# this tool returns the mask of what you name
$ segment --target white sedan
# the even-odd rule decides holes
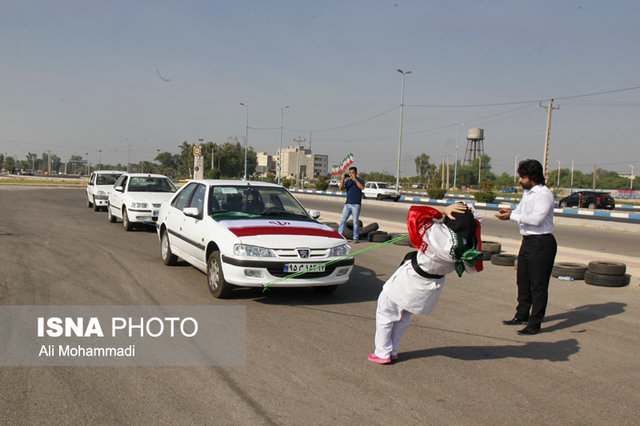
[[[127,172],[124,171],[105,170],[92,172],[86,189],[87,195],[87,207],[93,207],[95,212],[102,207],[106,208],[108,201],[108,195],[110,190],[118,177]]]
[[[137,173],[125,173],[118,178],[109,192],[107,208],[109,222],[116,222],[118,218],[122,220],[125,230],[130,231],[136,223],[154,224],[157,220],[160,207],[162,203],[168,201],[176,191],[176,187],[165,175]]]
[[[348,281],[354,265],[353,257],[347,257],[351,248],[344,238],[331,228],[318,222],[319,212],[312,211],[312,218],[300,203],[283,187],[271,183],[215,180],[194,180],[182,187],[169,202],[163,204],[158,217],[157,230],[161,245],[162,260],[167,265],[175,264],[179,257],[207,274],[209,288],[214,297],[228,297],[232,286],[255,287],[293,287],[310,286],[320,292],[329,293]],[[299,276],[287,277],[299,272]]]

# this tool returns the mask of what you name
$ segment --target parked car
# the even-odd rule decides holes
[[[392,188],[389,184],[381,182],[366,182],[364,187],[363,194],[363,198],[375,198],[381,200],[389,198],[396,202],[401,198],[400,193],[396,190]]]
[[[179,257],[207,274],[209,288],[214,297],[221,298],[228,296],[232,286],[261,287],[267,284],[273,287],[313,287],[320,292],[329,293],[348,281],[354,265],[353,258],[340,259],[351,252],[345,238],[331,228],[316,221],[320,214],[316,211],[306,212],[303,206],[285,189],[279,185],[263,182],[212,180],[193,180],[181,188],[170,201],[161,206],[156,227],[161,244],[161,256],[164,264],[173,265]],[[293,273],[306,271],[313,270],[285,280],[279,279]]]
[[[162,203],[170,199],[177,187],[165,176],[156,174],[132,173],[125,173],[118,177],[109,193],[107,208],[109,222],[115,222],[120,218],[126,231],[133,230],[134,224],[139,223],[153,224],[157,221],[158,213]]]
[[[580,207],[586,207],[590,209],[600,208],[611,209],[615,209],[615,201],[611,195],[605,192],[585,191],[578,192],[575,192],[559,201],[559,207],[571,207],[575,206]]]
[[[87,207],[93,207],[94,211],[98,211],[101,207],[107,208],[109,191],[113,186],[118,177],[127,172],[124,171],[117,171],[109,170],[107,171],[96,171],[92,172],[86,189],[87,197]]]

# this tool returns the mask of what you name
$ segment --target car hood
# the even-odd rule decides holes
[[[128,192],[128,198],[132,201],[140,202],[157,203],[161,203],[166,201],[170,199],[174,194],[169,192]]]
[[[219,220],[218,224],[234,234],[243,243],[268,247],[296,247],[325,248],[337,245],[345,240],[342,236],[330,227],[312,220],[261,219],[229,219]]]

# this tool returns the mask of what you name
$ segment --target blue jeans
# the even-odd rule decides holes
[[[345,204],[343,208],[342,215],[338,231],[338,233],[342,234],[344,230],[347,220],[351,214],[353,221],[353,229],[354,239],[359,239],[359,217],[361,208],[361,204]]]

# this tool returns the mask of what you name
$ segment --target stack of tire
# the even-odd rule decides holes
[[[609,287],[620,287],[627,286],[630,281],[630,275],[626,273],[626,266],[624,263],[603,261],[592,261],[588,264],[588,268],[584,275],[584,279],[587,284],[591,285]]]
[[[483,260],[490,260],[492,256],[500,253],[501,251],[501,244],[497,242],[489,241],[482,241],[482,248]]]
[[[388,241],[391,237],[387,232],[378,231],[379,225],[375,222],[363,227],[363,222],[359,220],[359,224],[360,228],[359,233],[359,239],[376,242],[381,242]],[[343,231],[343,236],[348,239],[352,239],[354,235],[353,232],[353,220],[348,220],[345,225],[345,229]],[[324,224],[337,231],[339,227],[339,224],[334,222],[324,222]]]
[[[497,254],[492,254],[490,260],[492,264],[502,266],[514,266],[517,259],[517,255],[496,253]]]
[[[585,280],[585,273],[589,267],[586,264],[569,262],[556,262],[552,270],[552,276],[557,278],[564,279],[568,278],[574,280]]]

